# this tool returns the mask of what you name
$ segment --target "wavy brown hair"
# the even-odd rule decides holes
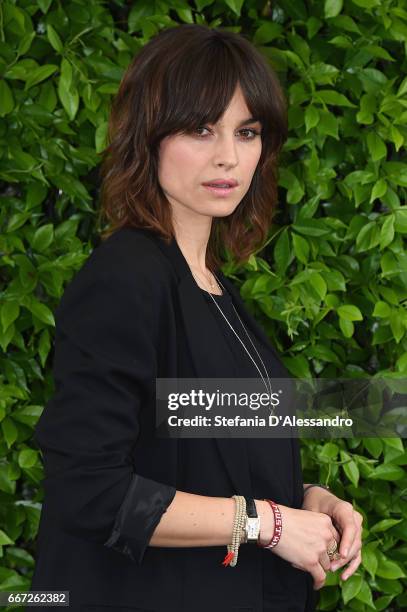
[[[241,35],[202,25],[185,24],[161,31],[144,46],[128,66],[112,104],[108,130],[108,145],[104,151],[101,167],[101,204],[99,222],[106,218],[109,226],[100,234],[103,240],[123,226],[143,227],[159,233],[168,242],[174,234],[171,216],[171,207],[158,181],[158,156],[160,140],[169,135],[192,131],[204,124],[214,124],[220,119],[228,106],[237,86],[241,87],[247,106],[253,117],[262,123],[262,152],[249,189],[233,213],[225,217],[213,217],[205,264],[212,271],[222,264],[221,253],[225,246],[238,264],[244,261],[266,240],[277,201],[277,162],[280,151],[287,137],[287,109],[285,96],[274,71],[256,48]]]

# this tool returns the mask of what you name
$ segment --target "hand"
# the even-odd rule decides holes
[[[340,535],[327,514],[292,508],[279,504],[279,508],[282,516],[282,532],[278,544],[269,551],[290,562],[294,567],[311,573],[314,579],[314,589],[317,590],[323,586],[326,578],[326,572],[330,570],[330,561],[326,551],[334,538],[339,543]],[[273,512],[269,505],[269,515],[266,514],[267,510],[261,505],[269,503],[265,501],[258,502],[261,515],[265,516],[266,520],[261,517],[261,523],[263,527],[260,540],[261,545],[270,541],[274,527]]]
[[[341,538],[339,550],[342,558],[331,562],[331,571],[335,571],[346,564],[350,563],[341,576],[342,580],[345,580],[355,572],[361,563],[362,533],[363,516],[353,508],[352,503],[339,499],[333,506],[330,513],[331,519],[334,524],[341,534]]]
[[[332,493],[318,487],[312,487],[304,493],[303,509],[319,512],[324,512],[329,516],[341,535],[339,550],[342,558],[331,562],[330,570],[335,571],[349,562],[349,565],[340,577],[345,580],[354,573],[361,563],[362,533],[363,516],[353,508],[352,504],[339,498]]]

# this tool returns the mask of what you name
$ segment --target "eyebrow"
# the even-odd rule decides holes
[[[258,122],[261,124],[261,123],[260,119],[257,119],[253,117],[248,117],[240,122],[237,126],[239,128],[244,126],[245,125],[252,124]]]
[[[250,117],[240,122],[237,127],[241,127],[244,125],[250,124],[259,121],[259,120],[253,117]]]

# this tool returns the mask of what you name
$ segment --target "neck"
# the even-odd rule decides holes
[[[192,269],[204,272],[207,270],[206,263],[206,251],[211,229],[211,223],[212,219],[207,217],[202,217],[202,222],[193,224],[180,223],[173,219],[175,237],[178,245],[188,264]]]

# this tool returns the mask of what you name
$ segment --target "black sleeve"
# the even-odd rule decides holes
[[[138,262],[118,262],[109,257],[109,248],[96,247],[82,268],[68,285],[55,313],[56,327],[54,349],[53,372],[55,391],[37,422],[34,437],[43,454],[45,476],[43,483],[48,520],[52,520],[56,527],[75,536],[84,538],[119,551],[140,564],[153,532],[177,492],[173,486],[155,481],[137,474],[129,457],[130,450],[136,442],[140,431],[139,413],[155,382],[157,363],[157,292],[150,277]]]

